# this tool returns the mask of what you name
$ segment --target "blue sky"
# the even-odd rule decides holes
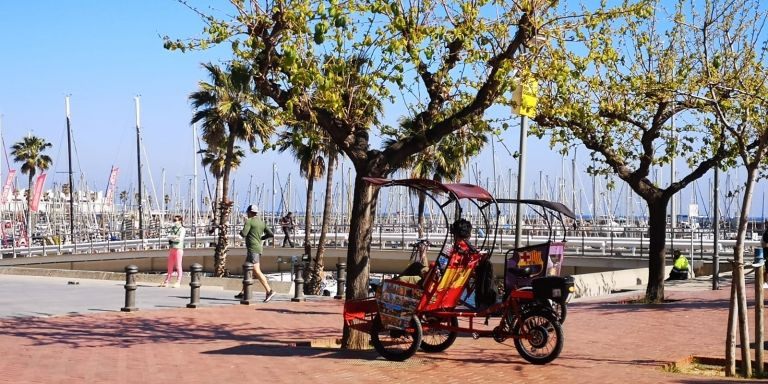
[[[195,36],[201,31],[201,23],[195,14],[173,0],[108,1],[98,0],[77,0],[69,2],[45,0],[8,2],[0,8],[0,24],[4,33],[0,34],[0,113],[2,117],[2,135],[7,147],[28,133],[43,137],[55,146],[49,153],[55,161],[46,186],[66,182],[66,149],[65,96],[70,94],[72,123],[77,153],[74,166],[92,189],[104,190],[112,165],[120,167],[118,191],[136,185],[136,153],[134,96],[141,95],[141,117],[143,141],[148,155],[144,178],[149,181],[150,172],[158,195],[162,193],[162,169],[166,172],[166,194],[170,194],[171,184],[180,185],[184,196],[193,170],[191,111],[187,97],[206,76],[199,63],[208,61],[219,62],[230,58],[229,50],[217,48],[202,52],[170,52],[163,49],[161,36],[184,37]],[[271,188],[273,163],[277,164],[282,183],[291,174],[296,202],[303,195],[304,183],[298,179],[297,165],[288,154],[251,154],[234,176],[241,209],[247,204],[245,196],[250,180],[255,187]],[[562,157],[549,149],[545,142],[529,137],[528,146],[529,156],[526,187],[530,190],[538,187],[540,172],[552,185],[561,174]],[[496,144],[497,171],[506,177],[510,169],[516,174],[517,163],[502,146]],[[492,159],[490,147],[477,159],[482,180],[492,176]],[[591,179],[583,174],[577,180],[585,206],[591,203]],[[519,142],[518,129],[514,127],[501,135],[510,151],[516,151]],[[385,115],[385,123],[395,124],[399,112],[390,108]],[[577,167],[583,172],[587,158],[585,151],[580,151]],[[566,186],[570,186],[570,159],[566,165]],[[267,191],[261,201],[266,210],[270,204]],[[755,195],[755,209],[760,209],[762,194]],[[685,208],[691,192],[683,192],[683,203]],[[7,173],[6,159],[2,158],[2,175]],[[200,168],[200,191],[205,182]],[[323,191],[322,181],[315,190]],[[712,177],[706,175],[703,184]]]

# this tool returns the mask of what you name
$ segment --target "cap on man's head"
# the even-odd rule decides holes
[[[247,213],[255,213],[255,214],[259,213],[259,210],[257,206],[252,204],[248,206],[246,210]]]

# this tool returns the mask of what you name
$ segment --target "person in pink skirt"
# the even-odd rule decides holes
[[[171,287],[176,288],[180,288],[182,277],[182,265],[183,249],[185,233],[185,229],[182,223],[182,216],[176,215],[173,219],[173,225],[170,230],[168,238],[169,244],[169,252],[167,264],[167,275],[164,281],[160,286],[165,287],[169,285],[174,269],[177,271],[177,280]]]

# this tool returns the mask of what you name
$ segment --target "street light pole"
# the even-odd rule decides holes
[[[522,232],[522,227],[521,223],[522,215],[521,209],[522,205],[519,201],[523,198],[523,187],[525,179],[525,161],[526,157],[525,155],[527,138],[528,124],[527,118],[525,115],[521,115],[520,126],[520,136],[518,170],[517,197],[518,202],[516,206],[516,219],[515,223],[516,227],[515,240],[515,249],[519,248]]]

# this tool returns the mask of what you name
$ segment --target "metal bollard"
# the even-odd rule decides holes
[[[345,299],[345,293],[346,271],[346,263],[336,263],[337,271],[337,293],[334,299]]]
[[[305,262],[301,261],[295,264],[295,280],[294,278],[295,286],[295,294],[291,301],[294,302],[301,302],[306,300],[303,291],[304,281],[303,277],[304,263]]]
[[[190,288],[191,286],[190,303],[185,307],[190,308],[196,308],[200,307],[200,295],[201,279],[201,275],[203,268],[202,264],[197,263],[193,263],[190,268],[191,274]]]
[[[245,262],[243,265],[243,296],[240,301],[241,304],[246,305],[250,305],[253,300],[252,295],[253,275],[253,264],[249,262]]]
[[[126,280],[126,284],[124,285],[125,291],[125,306],[121,308],[121,311],[126,312],[138,311],[138,309],[135,305],[135,292],[137,288],[135,277],[138,272],[138,267],[135,265],[129,265],[125,267]]]

